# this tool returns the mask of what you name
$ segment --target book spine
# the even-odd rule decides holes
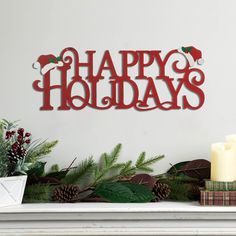
[[[205,185],[206,190],[211,191],[236,191],[236,182],[223,182],[211,181],[207,181],[206,180]]]
[[[235,206],[236,204],[236,191],[203,191],[202,189],[201,193],[200,204],[203,205],[209,205],[209,206],[213,205],[222,206]]]

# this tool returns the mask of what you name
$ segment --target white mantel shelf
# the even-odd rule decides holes
[[[190,235],[236,235],[236,207],[204,207],[195,202],[189,203],[159,202],[161,203],[133,204],[90,203],[62,204],[24,204],[19,206],[5,207],[0,208],[0,235],[60,235],[80,235],[84,236],[91,235],[118,235],[135,235],[139,236],[158,235],[179,235],[183,236]]]

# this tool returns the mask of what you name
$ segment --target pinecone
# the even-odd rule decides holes
[[[79,199],[79,194],[80,190],[78,185],[67,184],[69,185],[64,185],[57,187],[54,191],[53,196],[53,200],[57,202],[65,203],[69,203],[78,201]]]
[[[169,185],[165,184],[166,183],[162,183],[158,181],[157,181],[154,186],[153,191],[153,192],[155,195],[155,201],[160,201],[166,199],[169,195],[171,190],[170,189]]]
[[[14,149],[15,148],[10,149],[7,154],[8,155],[8,159],[11,164],[18,164],[16,163],[20,160],[24,160],[22,159],[24,158],[26,154],[26,150],[21,146],[18,146],[18,147]]]

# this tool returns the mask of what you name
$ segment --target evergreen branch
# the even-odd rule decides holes
[[[112,165],[110,169],[113,170],[118,170],[122,168],[124,168],[125,164],[126,163],[117,163],[113,165],[113,167]]]
[[[32,153],[43,145],[46,141],[40,141],[38,138],[37,140],[33,140],[30,144],[28,148],[27,153],[25,158],[29,163]]]
[[[100,158],[99,164],[99,168],[102,172],[102,170],[107,168],[109,166],[109,162],[108,158],[109,158],[107,153],[103,153]]]
[[[51,153],[52,149],[57,145],[58,141],[56,139],[55,141],[47,142],[46,141],[38,143],[36,142],[31,146],[26,157],[26,161],[29,162],[33,163],[45,156]]]
[[[136,169],[139,171],[141,171],[149,173],[153,172],[153,169],[149,167],[145,166],[140,166],[140,167]]]
[[[136,163],[136,168],[139,169],[145,168],[149,166],[150,165],[151,165],[164,158],[164,155],[160,155],[158,156],[157,156],[150,158],[146,160],[145,161],[145,157],[139,158],[139,162]],[[142,155],[143,156],[141,153],[140,156]],[[141,159],[142,161],[142,162],[140,161]]]
[[[5,119],[3,119],[2,118],[1,123],[4,129],[8,130],[8,131],[12,129],[17,127],[17,122],[19,121],[15,121],[11,122]]]
[[[79,164],[78,167],[70,171],[69,172],[62,181],[65,183],[70,184],[81,184],[82,182],[87,180],[92,175],[94,171],[95,165],[93,158],[94,157],[89,157],[91,158],[86,159]]]
[[[116,145],[116,146],[111,153],[109,157],[110,157],[109,160],[109,166],[111,166],[117,161],[120,154],[122,148],[122,144],[118,143],[120,144]]]
[[[135,174],[136,170],[136,168],[132,166],[132,162],[131,160],[127,162],[126,162],[124,166],[124,168],[122,168],[120,172],[120,176],[129,176]]]
[[[112,151],[109,156],[107,153],[103,153],[100,158],[99,165],[96,169],[95,172],[95,178],[93,183],[92,186],[94,186],[102,181],[107,180],[107,178],[111,178],[115,176],[110,177],[112,176],[106,177],[108,176],[110,172],[117,170],[124,166],[124,164],[116,163],[118,159],[119,155],[121,151],[122,145],[120,144],[118,144]]]
[[[142,152],[139,156],[137,160],[135,165],[138,166],[139,166],[144,162],[146,154],[145,152]]]

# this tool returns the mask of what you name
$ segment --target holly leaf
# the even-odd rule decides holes
[[[50,58],[52,59],[49,59],[50,64],[51,63],[55,63],[54,59]]]

